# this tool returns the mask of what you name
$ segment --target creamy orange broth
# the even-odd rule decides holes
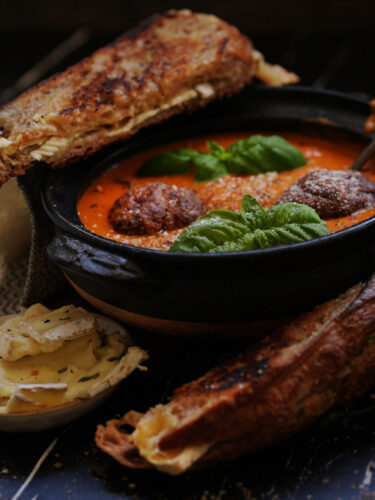
[[[318,168],[335,169],[348,169],[361,150],[361,146],[349,143],[334,143],[325,140],[297,134],[282,134],[282,136],[303,152],[308,161],[306,166],[294,170],[278,173],[273,172],[259,175],[229,175],[215,181],[198,184],[194,184],[194,175],[190,174],[157,177],[137,178],[137,171],[144,161],[161,152],[184,148],[207,151],[206,140],[215,140],[225,148],[237,140],[247,137],[252,134],[243,132],[202,136],[171,143],[138,154],[126,160],[100,177],[87,189],[78,202],[78,213],[82,222],[90,231],[113,240],[142,247],[167,250],[182,230],[164,231],[153,235],[133,236],[122,234],[114,230],[108,221],[108,213],[115,200],[129,189],[129,183],[133,186],[142,185],[152,182],[162,182],[181,187],[194,189],[204,200],[209,210],[223,208],[239,211],[241,200],[244,194],[250,193],[266,208],[271,207],[284,190],[305,174]],[[328,220],[327,224],[331,231],[338,231],[375,215],[375,208],[359,211],[349,216]],[[362,173],[375,182],[375,162],[371,162]]]

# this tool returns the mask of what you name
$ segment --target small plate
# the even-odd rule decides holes
[[[94,409],[104,402],[112,393],[121,381],[120,381],[89,398],[74,401],[58,406],[35,410],[15,413],[0,412],[0,431],[11,432],[31,432],[49,429],[69,423],[75,420]],[[131,346],[131,340],[130,336],[123,326],[109,318],[96,314],[98,322],[98,330],[108,336],[118,332],[126,341],[126,345]]]
[[[0,431],[11,432],[32,432],[54,428],[71,422],[100,405],[112,394],[118,384],[105,390],[91,398],[72,402],[56,407],[52,407],[47,409],[29,412],[15,413],[0,413]]]

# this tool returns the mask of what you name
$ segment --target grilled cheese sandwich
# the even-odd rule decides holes
[[[257,74],[264,81],[272,80],[272,84],[295,82],[296,76],[285,71],[281,78],[278,70],[273,78],[272,66],[266,64],[259,53],[254,50],[249,39],[232,26],[212,15],[198,14],[183,9],[155,16],[79,63],[37,85],[0,109],[0,185],[12,176],[21,174],[34,163],[43,161],[54,167],[59,167],[91,154],[107,144],[130,137],[143,127],[162,121],[175,114],[187,109],[191,110],[204,106],[212,100],[231,95],[241,90]]]

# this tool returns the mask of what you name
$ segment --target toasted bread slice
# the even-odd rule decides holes
[[[12,176],[21,174],[35,162],[43,161],[54,167],[61,167],[67,163],[91,154],[105,145],[129,137],[148,124],[160,122],[185,109],[193,109],[205,105],[213,99],[231,95],[241,90],[259,69],[259,76],[263,81],[275,84],[291,83],[296,81],[296,76],[278,67],[273,67],[265,63],[261,54],[253,51],[251,41],[234,27],[212,15],[198,14],[183,10],[155,16],[69,69],[35,86],[10,103],[0,108],[0,185]]]
[[[133,468],[155,468],[171,474],[179,474],[187,470],[207,467],[217,462],[232,459],[250,451],[269,446],[298,432],[334,406],[360,396],[375,382],[375,343],[368,340],[375,330],[375,274],[368,284],[355,286],[339,297],[320,306],[289,324],[279,333],[261,341],[246,352],[210,371],[201,378],[178,389],[168,404],[156,406],[143,415],[131,411],[121,419],[108,422],[105,426],[99,426],[96,435],[96,445],[125,466]],[[125,424],[131,424],[136,429],[130,435],[120,428]]]
[[[9,176],[20,174],[35,161],[44,161],[55,167],[59,167],[76,158],[85,156],[112,142],[129,137],[140,128],[152,123],[159,122],[186,108],[190,109],[204,105],[213,99],[238,92],[245,84],[249,83],[257,67],[253,59],[251,42],[234,27],[212,15],[197,14],[184,10],[155,16],[136,29],[123,35],[112,44],[101,49],[66,71],[37,85],[0,109],[0,184],[7,180]]]

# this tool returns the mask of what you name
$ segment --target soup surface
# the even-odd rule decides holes
[[[244,132],[202,136],[179,141],[148,150],[127,159],[102,175],[84,192],[77,205],[79,217],[86,228],[99,235],[116,241],[141,247],[163,250],[167,250],[184,228],[149,235],[131,236],[117,232],[108,221],[108,213],[114,202],[131,187],[145,185],[152,182],[161,182],[179,187],[194,189],[205,202],[209,211],[215,209],[224,208],[239,212],[242,196],[248,193],[255,197],[265,208],[269,208],[286,189],[307,173],[320,168],[336,170],[347,170],[363,148],[359,144],[344,142],[335,142],[300,134],[278,134],[288,140],[304,154],[307,160],[307,165],[297,169],[278,173],[274,172],[256,175],[227,175],[215,181],[194,184],[194,173],[157,177],[137,177],[137,171],[146,160],[161,152],[184,148],[207,151],[206,140],[215,140],[225,148],[235,142],[253,134]],[[346,228],[375,215],[375,207],[358,211],[348,216],[327,220],[328,227],[333,232]],[[375,182],[375,160],[367,164],[361,173]]]

